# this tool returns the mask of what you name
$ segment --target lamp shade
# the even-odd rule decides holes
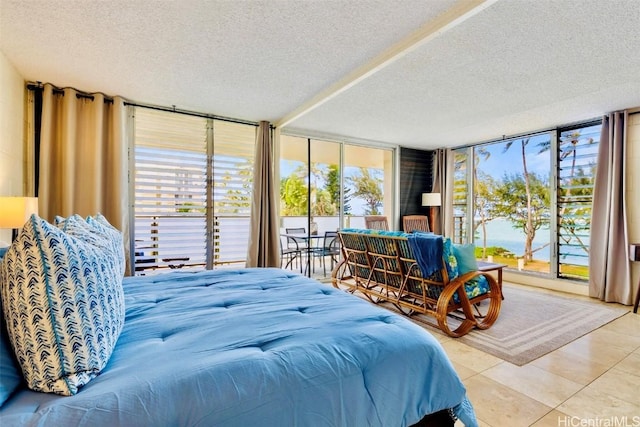
[[[9,228],[11,229],[22,228],[32,214],[38,214],[38,199],[34,197],[0,197],[0,228]]]
[[[441,194],[439,193],[422,193],[422,206],[441,206]]]

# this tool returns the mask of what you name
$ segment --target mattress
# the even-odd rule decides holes
[[[125,278],[123,283],[126,306],[125,325],[106,368],[74,396],[61,396],[22,389],[0,408],[0,426],[10,426],[308,426],[407,426],[417,423],[427,414],[451,408],[473,426],[475,419],[463,385],[439,343],[426,331],[404,318],[342,291],[295,273],[278,269],[241,269],[196,272],[180,271],[154,276]]]

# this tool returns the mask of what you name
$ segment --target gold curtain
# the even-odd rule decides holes
[[[631,271],[629,259],[629,239],[626,203],[626,159],[628,111],[616,111],[603,117],[597,162],[597,170],[595,180],[591,223],[589,265],[589,296],[608,302],[615,302],[627,305],[632,305],[633,285],[631,279]]]
[[[269,122],[261,121],[257,130],[255,163],[254,167],[251,218],[251,227],[246,267],[280,267],[280,246],[278,212],[278,199],[276,195],[277,188],[275,179],[276,173],[274,146]]]
[[[441,206],[435,210],[434,221],[434,233],[449,237],[453,236],[454,225],[453,220],[453,206],[454,168],[454,152],[450,149],[439,149],[435,151],[434,170],[434,177],[432,187],[432,192],[440,193],[441,197]]]
[[[67,216],[74,214],[85,216],[102,213],[112,225],[121,230],[128,242],[128,196],[127,173],[126,109],[122,98],[106,99],[102,93],[87,95],[68,87],[62,91],[47,83],[43,88],[38,183],[39,215],[50,222],[56,215]]]

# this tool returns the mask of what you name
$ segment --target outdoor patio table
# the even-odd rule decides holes
[[[306,261],[306,275],[311,278],[310,262],[311,258],[310,254],[317,245],[317,241],[324,238],[324,234],[312,234],[290,233],[285,233],[280,236],[293,239],[300,243],[304,243],[303,253],[306,253],[307,260]]]

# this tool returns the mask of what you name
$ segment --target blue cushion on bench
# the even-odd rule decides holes
[[[453,252],[456,258],[459,270],[459,276],[469,272],[478,270],[478,266],[475,254],[475,244],[453,244]]]

